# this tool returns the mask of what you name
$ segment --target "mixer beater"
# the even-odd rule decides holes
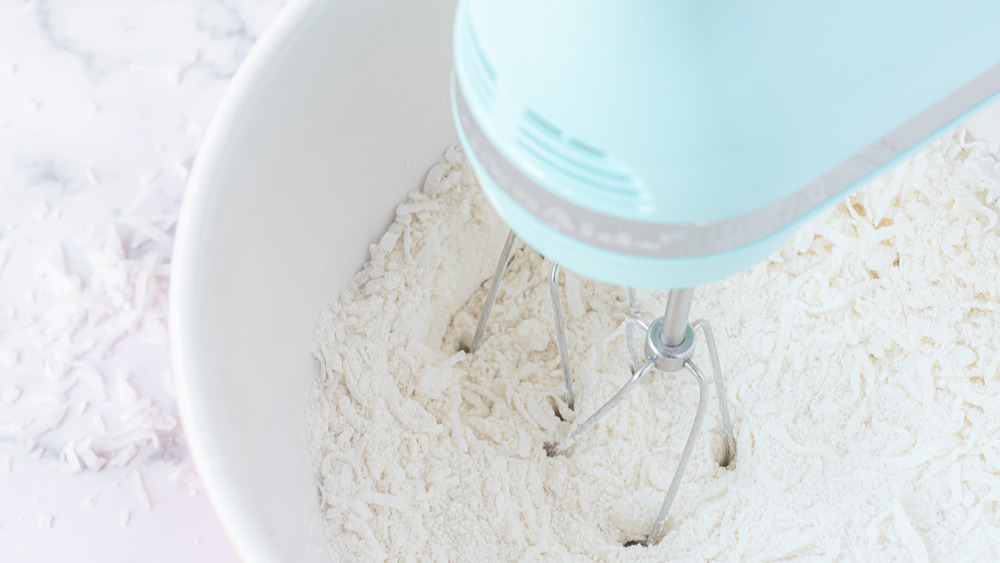
[[[630,310],[624,322],[632,374],[625,386],[559,443],[546,447],[550,455],[564,455],[652,370],[689,372],[698,380],[701,392],[696,417],[669,490],[646,543],[660,534],[706,413],[707,379],[692,360],[696,330],[702,332],[710,355],[730,461],[735,448],[715,339],[707,321],[688,322],[693,289],[743,271],[780,248],[798,226],[819,210],[839,201],[1000,95],[1000,3],[983,0],[955,0],[944,11],[937,2],[776,2],[601,2],[460,0],[456,11],[453,44],[452,106],[457,132],[486,197],[510,229],[471,348],[478,348],[515,236],[553,262],[550,284],[554,323],[568,405],[575,408],[576,398],[559,302],[559,267],[616,286],[671,289],[663,316],[649,323],[639,317],[635,292],[628,290]],[[631,336],[636,326],[646,332],[641,354]]]
[[[652,545],[663,529],[667,515],[676,496],[706,414],[708,398],[708,384],[704,374],[693,361],[695,330],[703,333],[711,360],[725,442],[725,455],[720,464],[727,467],[736,456],[736,445],[727,403],[724,381],[713,331],[704,318],[688,323],[694,288],[670,290],[663,316],[648,324],[640,317],[636,291],[629,286],[627,292],[630,314],[624,318],[626,344],[633,373],[620,390],[558,443],[545,443],[545,450],[549,456],[565,455],[581,437],[614,409],[653,368],[666,372],[687,370],[699,383],[699,400],[695,418],[670,485],[653,525],[645,541],[645,545]],[[555,335],[569,408],[575,410],[576,396],[566,342],[559,292],[559,263],[553,263],[549,283]],[[474,352],[480,347],[488,320],[507,266],[516,235],[510,230],[503,246],[479,319],[469,351]],[[637,351],[631,330],[636,326],[645,331],[643,358]]]

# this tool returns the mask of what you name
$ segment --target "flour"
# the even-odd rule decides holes
[[[973,560],[1000,556],[1000,351],[1000,236],[997,225],[1000,167],[986,144],[967,141],[961,132],[936,143],[807,226],[768,260],[732,278],[696,290],[692,314],[714,323],[727,382],[739,453],[732,467],[719,467],[723,444],[715,397],[660,543],[652,547],[622,545],[647,534],[672,477],[696,408],[698,389],[690,375],[654,373],[565,456],[547,458],[542,444],[560,439],[614,393],[630,376],[622,323],[628,309],[625,289],[564,275],[563,308],[578,395],[577,412],[566,408],[546,286],[550,264],[524,245],[516,246],[480,350],[465,354],[507,228],[492,212],[460,150],[449,150],[429,173],[424,187],[398,208],[396,221],[371,251],[371,260],[321,316],[314,341],[319,374],[307,412],[331,551],[346,560],[653,560],[751,559]],[[644,318],[661,315],[665,291],[638,291]],[[694,361],[710,366],[702,343]]]

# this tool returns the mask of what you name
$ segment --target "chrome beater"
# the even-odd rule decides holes
[[[708,398],[708,384],[704,374],[692,360],[695,348],[695,331],[702,331],[709,352],[719,405],[721,422],[725,439],[726,453],[721,465],[726,466],[736,457],[736,445],[726,395],[724,381],[713,331],[709,323],[703,319],[688,323],[694,288],[670,290],[663,317],[648,323],[640,318],[636,290],[627,288],[630,313],[625,319],[625,338],[633,374],[617,393],[559,442],[545,444],[545,449],[549,456],[565,455],[581,437],[620,403],[653,368],[664,372],[687,371],[698,381],[700,393],[695,418],[670,485],[645,544],[652,545],[663,530],[667,515],[676,496],[706,414]],[[551,271],[549,286],[556,340],[566,391],[566,401],[569,408],[574,409],[576,399],[561,310],[559,288],[559,265],[554,263]],[[505,270],[516,235],[510,230],[503,248],[479,320],[469,352],[473,352],[479,348],[491,310]],[[632,330],[636,325],[645,332],[644,357],[640,357],[633,340]]]

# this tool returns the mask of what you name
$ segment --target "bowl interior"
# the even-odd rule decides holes
[[[293,3],[257,45],[233,82],[201,149],[182,209],[174,258],[171,323],[181,413],[192,454],[212,504],[238,553],[246,561],[327,560],[316,482],[306,443],[304,411],[314,372],[309,352],[314,325],[322,306],[342,289],[366,259],[367,247],[389,226],[395,205],[421,184],[425,170],[456,137],[448,104],[453,0],[414,2],[323,0]]]
[[[193,457],[214,507],[239,555],[246,561],[328,560],[316,484],[306,441],[304,412],[314,373],[309,351],[314,325],[321,308],[344,287],[365,260],[368,246],[378,238],[392,219],[394,206],[421,184],[425,170],[456,139],[450,111],[448,85],[454,0],[412,2],[317,0],[292,3],[255,48],[233,82],[201,149],[182,209],[173,267],[171,325],[181,413]],[[967,125],[976,137],[1000,141],[1000,103],[996,103]]]

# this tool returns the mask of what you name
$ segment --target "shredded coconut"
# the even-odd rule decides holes
[[[133,488],[140,503],[146,508],[151,510],[153,507],[148,491],[144,483],[142,475],[139,471],[135,471],[132,478]]]
[[[723,443],[715,397],[660,542],[652,547],[624,544],[645,538],[668,487],[696,409],[697,386],[687,374],[654,373],[564,456],[547,458],[542,444],[560,439],[618,390],[630,374],[621,322],[628,313],[625,289],[566,274],[562,294],[569,351],[579,396],[576,412],[566,407],[548,300],[549,263],[523,244],[515,248],[480,351],[465,354],[506,229],[487,204],[460,149],[450,149],[428,174],[425,185],[398,208],[396,220],[371,251],[371,260],[320,317],[313,346],[319,372],[308,408],[310,445],[319,478],[331,552],[346,560],[675,560],[813,558],[867,560],[973,560],[998,558],[1000,474],[1000,233],[1000,166],[985,144],[966,140],[961,131],[930,146],[803,228],[780,251],[743,273],[696,290],[692,316],[708,318],[715,326],[737,435],[738,458],[728,469],[718,465]],[[642,314],[647,320],[659,316],[667,292],[639,291]],[[703,344],[694,361],[709,366]]]
[[[85,498],[80,505],[85,508],[95,508],[97,505],[97,500],[101,493],[95,493]]]
[[[54,516],[50,514],[39,514],[36,520],[36,524],[37,528],[42,529],[51,529],[53,524]]]
[[[180,468],[171,473],[168,479],[170,483],[186,489],[189,497],[197,497],[202,487],[199,477],[194,472],[189,469],[184,468]]]

